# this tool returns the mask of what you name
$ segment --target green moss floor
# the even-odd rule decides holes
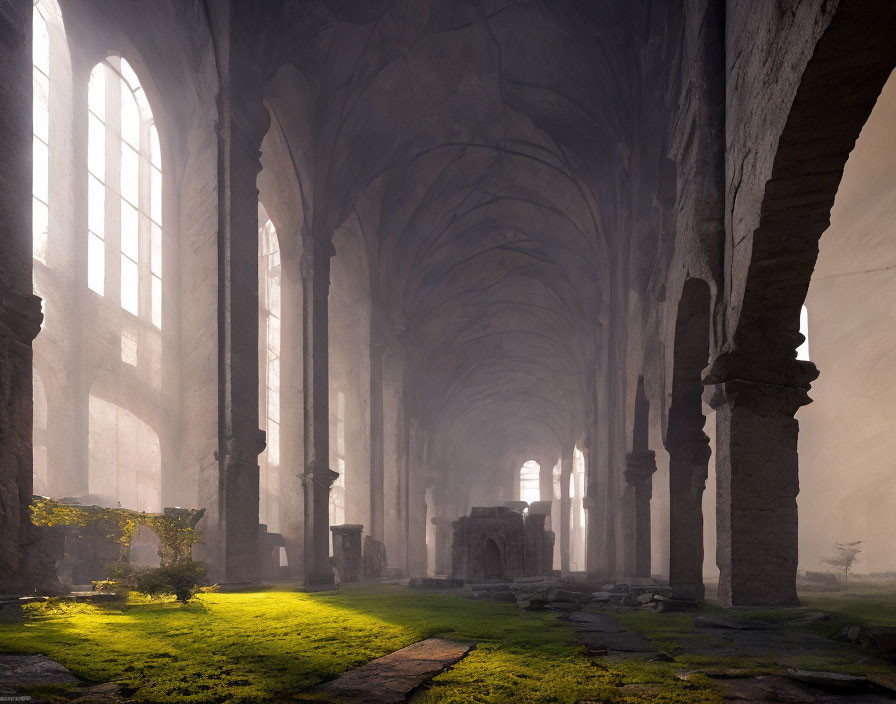
[[[401,587],[383,585],[345,588],[337,593],[308,594],[285,590],[201,594],[190,605],[134,599],[126,605],[31,605],[23,622],[0,622],[0,652],[46,654],[89,681],[118,683],[137,703],[236,703],[293,702],[308,699],[303,693],[317,683],[421,639],[435,635],[477,642],[476,648],[456,666],[437,677],[420,701],[427,703],[625,702],[635,704],[716,704],[722,700],[711,679],[697,674],[683,681],[676,672],[738,666],[764,673],[781,665],[755,658],[744,660],[693,658],[675,653],[675,662],[605,661],[589,658],[568,625],[551,612],[531,613],[513,606],[417,592]],[[833,631],[847,623],[896,624],[896,583],[866,587],[858,585],[848,594],[807,594],[802,609],[770,612],[728,612],[738,618],[792,619],[794,614],[823,610],[832,616],[805,628]],[[621,610],[613,615],[658,643],[658,650],[674,651],[676,637],[691,629],[691,614],[659,614]],[[896,672],[892,666],[870,658],[853,668],[879,673]],[[794,663],[847,672],[850,665],[834,658],[828,662]],[[708,603],[704,610],[713,614],[721,609]]]

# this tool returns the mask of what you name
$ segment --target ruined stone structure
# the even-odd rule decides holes
[[[216,581],[246,581],[277,573],[315,585],[331,584],[330,525],[357,524],[393,573],[415,576],[448,570],[452,524],[473,507],[520,499],[519,466],[537,459],[539,500],[550,503],[557,569],[608,581],[660,575],[683,595],[703,594],[704,544],[712,538],[723,604],[775,606],[794,603],[799,550],[797,418],[820,371],[798,355],[801,312],[846,162],[896,63],[896,6],[888,0],[491,1],[379,0],[116,2],[109,0],[6,0],[0,13],[0,529],[0,591],[32,591],[42,578],[40,539],[27,510],[34,492],[150,511],[173,505],[206,509],[196,550]],[[524,528],[536,518],[498,510],[489,520]],[[506,555],[495,541],[502,577],[525,569]],[[714,486],[714,512],[703,512],[707,486]]]
[[[454,578],[472,581],[495,580],[511,580],[522,577],[534,577],[550,575],[553,556],[554,532],[544,530],[545,514],[537,512],[524,515],[523,511],[503,506],[499,507],[473,507],[469,516],[462,517],[453,523],[452,558],[452,574]]]
[[[333,536],[333,558],[341,582],[352,582],[359,581],[362,576],[363,559],[361,534],[364,526],[357,524],[349,524],[347,525],[331,526],[330,530]]]

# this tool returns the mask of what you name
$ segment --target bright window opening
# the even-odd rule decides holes
[[[49,231],[49,204],[50,200],[49,165],[50,122],[49,113],[50,75],[50,41],[48,24],[42,13],[42,8],[37,3],[33,7],[33,64],[32,68],[33,90],[33,197],[32,201],[33,227],[33,258],[45,265],[48,261]]]
[[[280,408],[280,329],[281,311],[280,288],[281,275],[279,243],[276,229],[260,207],[259,250],[259,410],[261,427],[265,430],[267,443],[266,448],[260,459],[260,521],[267,525],[270,532],[279,532]]]
[[[92,69],[88,90],[88,288],[101,295],[108,296],[106,280],[108,262],[119,268],[119,303],[124,310],[147,321],[157,328],[162,328],[162,169],[158,135],[148,101],[136,74],[125,59],[111,57]]]
[[[520,470],[520,500],[530,503],[540,500],[540,466],[535,460],[529,460],[523,464]]]
[[[800,318],[800,333],[804,336],[804,341],[797,349],[797,359],[808,361],[810,360],[809,351],[809,336],[808,313],[807,307],[804,304],[801,309]]]

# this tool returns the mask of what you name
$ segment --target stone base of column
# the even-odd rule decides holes
[[[717,434],[718,536],[717,561],[720,569],[719,600],[724,606],[797,606],[796,577],[798,558],[798,515],[796,499],[799,490],[797,445],[798,423],[794,416],[799,407],[808,403],[808,383],[800,387],[735,380],[716,385],[711,401],[717,412]],[[817,375],[813,365],[805,375]]]
[[[326,591],[335,588],[335,575],[331,573],[327,575],[306,575],[304,579],[304,591],[308,592],[319,591]]]

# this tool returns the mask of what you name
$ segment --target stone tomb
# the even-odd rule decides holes
[[[542,504],[550,502],[534,502],[526,513],[519,506],[473,507],[469,516],[462,517],[453,522],[452,567],[452,576],[469,581],[510,580],[517,578],[543,576],[551,573],[553,556],[554,533],[545,529],[547,514]]]

